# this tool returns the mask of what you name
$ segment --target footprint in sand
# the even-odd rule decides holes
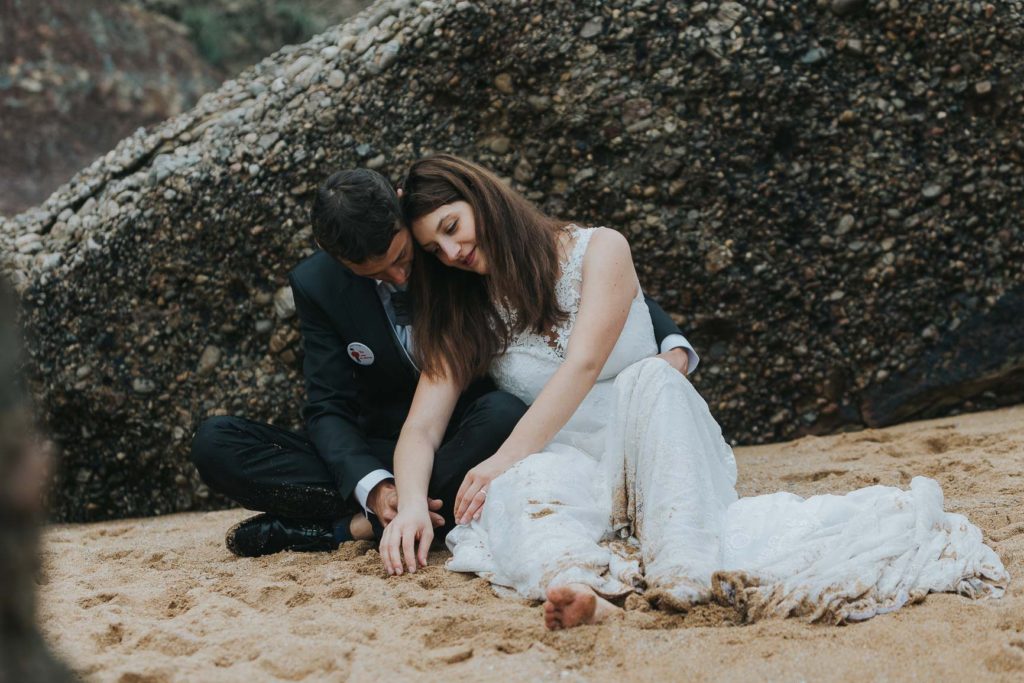
[[[877,443],[884,444],[895,440],[900,437],[893,434],[871,430],[866,430],[853,439],[854,443]]]
[[[952,438],[947,436],[925,438],[922,442],[923,447],[930,453],[935,454],[942,454],[954,447],[952,443]]]
[[[428,567],[420,572],[416,582],[420,587],[429,590],[437,589],[443,582],[443,569],[439,567]]]
[[[272,578],[277,581],[286,582],[293,582],[297,583],[301,581],[302,577],[298,571],[294,570],[285,570],[272,575]]]
[[[85,539],[94,541],[104,537],[118,537],[122,536],[135,528],[133,525],[103,528],[90,532],[85,535]]]
[[[296,607],[308,602],[315,596],[297,585],[290,583],[274,583],[244,590],[243,594],[230,596],[240,599],[252,608],[262,610],[278,606],[289,607]]]
[[[101,650],[119,645],[123,642],[126,634],[124,626],[120,623],[108,624],[103,631],[93,636],[94,640]]]
[[[190,656],[196,653],[203,646],[200,641],[182,636],[162,629],[155,629],[143,635],[133,647],[140,649],[156,651],[171,657],[184,656]]]
[[[432,651],[463,647],[494,647],[514,650],[524,643],[527,648],[536,637],[535,624],[520,626],[504,620],[475,618],[463,615],[447,615],[422,621],[420,626],[428,629],[420,637],[425,647]]]
[[[379,554],[376,550],[372,550],[351,561],[351,565],[355,569],[356,573],[365,576],[377,576],[383,578],[387,578],[387,574]]]
[[[334,587],[329,590],[326,596],[331,599],[347,599],[352,597],[355,593],[354,589],[350,586],[346,584],[342,584]]]
[[[396,596],[396,603],[403,608],[415,608],[424,607],[429,604],[428,595],[424,593],[421,589],[417,588],[415,591],[409,590],[399,591]]]
[[[986,658],[985,665],[988,670],[997,673],[1024,672],[1024,639],[1013,639],[1002,646],[998,652]]]
[[[926,464],[919,468],[919,473],[925,476],[932,477],[945,486],[955,485],[962,490],[975,490],[981,486],[978,476],[990,472],[993,468],[991,462],[983,458],[976,462],[959,460],[955,454],[953,459],[942,459],[939,463]]]
[[[173,570],[180,568],[180,563],[177,553],[171,552],[152,552],[142,561],[146,567],[159,570]]]
[[[46,537],[46,545],[53,544],[81,543],[79,539],[68,534],[56,533],[49,533]]]
[[[1001,542],[1016,536],[1024,534],[1024,522],[1015,522],[989,533],[988,535],[994,542]]]
[[[165,683],[171,679],[166,672],[125,672],[117,679],[117,683]]]
[[[99,605],[107,603],[118,597],[118,594],[114,593],[102,592],[80,599],[78,602],[79,607],[83,609],[91,609]]]
[[[973,436],[951,433],[950,434],[930,435],[922,439],[919,443],[924,450],[932,454],[942,454],[952,450],[983,449],[999,441],[991,436]]]
[[[249,605],[255,607],[280,605],[286,603],[297,593],[293,586],[284,584],[269,584],[257,588],[249,593]]]
[[[831,476],[842,476],[848,473],[848,470],[832,469],[826,469],[808,473],[796,473],[788,475],[784,475],[782,479],[787,482],[791,483],[808,482],[816,482]]]
[[[437,665],[450,665],[469,660],[474,655],[474,648],[470,646],[454,646],[433,651],[427,663]],[[410,663],[418,663],[422,664],[418,657],[414,657]]]
[[[195,605],[195,601],[190,594],[195,587],[194,582],[184,581],[174,582],[164,590],[153,596],[146,599],[146,606],[150,613],[162,614],[165,618],[174,618],[191,610]]]
[[[1015,631],[1024,635],[1024,613],[1017,610],[1009,609],[1005,609],[1001,614],[998,623],[998,629],[1005,631]]]
[[[287,607],[293,608],[307,603],[314,598],[313,594],[309,592],[300,590],[298,591],[291,597],[285,603]]]
[[[881,450],[881,452],[890,457],[900,459],[912,454],[912,450],[899,444],[898,444],[884,446]]]
[[[287,657],[275,657],[271,654],[266,654],[259,660],[258,665],[263,671],[277,679],[292,681],[300,681],[308,679],[316,681],[344,681],[348,679],[351,667],[351,650],[332,650],[328,654],[308,647],[303,648]]]
[[[133,554],[133,550],[121,549],[122,550],[104,551],[97,554],[97,558],[102,562],[108,562],[121,560],[127,558]]]

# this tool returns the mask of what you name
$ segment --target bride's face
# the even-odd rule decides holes
[[[483,275],[487,275],[487,261],[485,255],[477,248],[476,229],[472,207],[466,201],[457,201],[439,207],[432,212],[413,221],[411,228],[416,241],[429,253],[434,255],[446,266],[458,268]]]

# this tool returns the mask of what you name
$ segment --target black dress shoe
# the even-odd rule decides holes
[[[234,526],[228,531],[225,539],[227,548],[236,555],[246,557],[257,557],[287,550],[304,552],[327,551],[335,550],[339,545],[333,534],[332,526],[327,521],[290,519],[263,512]]]

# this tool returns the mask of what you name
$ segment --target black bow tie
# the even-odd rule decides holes
[[[409,296],[407,291],[395,291],[391,293],[391,302],[394,312],[396,325],[401,326],[406,326],[411,324],[411,316]]]

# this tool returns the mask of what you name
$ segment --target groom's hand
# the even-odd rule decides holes
[[[443,502],[439,499],[433,499],[428,497],[427,501],[428,503],[428,512],[432,525],[436,528],[444,525],[444,518],[437,512],[442,508]]]
[[[367,497],[367,506],[381,521],[382,526],[387,526],[398,514],[398,498],[396,486],[393,480],[386,480],[377,484]],[[428,513],[434,528],[443,526],[444,520],[438,512],[442,507],[442,500],[428,498]]]
[[[679,372],[685,376],[688,370],[689,356],[684,348],[680,347],[676,347],[666,352],[657,355],[656,357],[663,359]]]
[[[380,520],[385,526],[395,518],[398,512],[398,495],[394,480],[383,480],[375,486],[367,497],[367,506]]]

